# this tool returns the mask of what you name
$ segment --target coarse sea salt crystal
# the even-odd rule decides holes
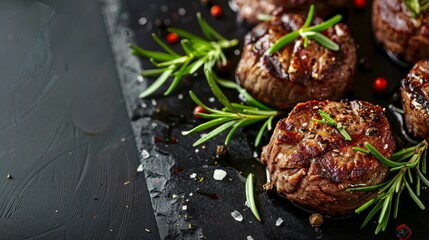
[[[227,175],[226,171],[225,171],[221,169],[217,169],[214,171],[213,178],[216,180],[223,180],[226,176]]]
[[[146,150],[142,150],[142,151],[141,155],[143,159],[146,159],[150,157],[150,155],[148,151]]]
[[[191,175],[190,173],[190,178],[194,178],[198,175],[196,173],[192,173]]]
[[[247,240],[254,240],[252,236],[248,235],[250,236],[247,236]]]
[[[140,164],[137,169],[137,172],[143,172],[143,166],[144,165]]]
[[[235,209],[232,213],[231,211],[231,216],[237,221],[241,222],[243,220],[243,216],[236,210]]]
[[[280,226],[283,222],[283,219],[282,218],[278,218],[275,224],[276,226]]]

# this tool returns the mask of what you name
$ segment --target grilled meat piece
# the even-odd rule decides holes
[[[242,56],[236,70],[236,75],[242,86],[258,99],[264,102],[281,109],[293,108],[297,103],[315,99],[324,99],[337,100],[341,98],[350,87],[356,66],[356,49],[352,38],[346,25],[338,24],[326,30],[324,34],[339,45],[340,51],[331,51],[310,39],[308,46],[304,47],[302,38],[297,39],[272,55],[268,54],[270,47],[281,37],[300,28],[306,20],[302,15],[294,14],[278,15],[274,20],[261,23],[245,36]],[[323,21],[319,18],[315,18],[312,24],[318,24]]]
[[[389,124],[384,114],[383,109],[370,103],[362,101],[345,101],[339,102],[314,100],[298,104],[290,113],[288,117],[278,122],[268,145],[263,147],[261,158],[270,175],[270,182],[267,187],[275,187],[278,193],[286,197],[291,201],[308,209],[324,214],[335,216],[349,214],[355,209],[373,197],[376,192],[353,191],[346,191],[347,188],[380,184],[388,174],[388,167],[382,164],[374,156],[355,151],[351,147],[360,147],[365,149],[364,143],[369,142],[383,155],[389,158],[395,147],[395,143],[391,133]],[[341,135],[335,127],[314,121],[313,119],[321,119],[318,108],[327,113],[349,133],[353,140],[348,141]]]
[[[407,9],[404,3],[404,0],[374,0],[372,8],[372,16],[373,28],[376,40],[383,45],[385,49],[395,54],[409,62],[414,63],[421,59],[429,58],[429,12],[427,11],[422,13],[417,18],[413,18]]]
[[[414,136],[424,138],[429,138],[429,60],[422,60],[417,62],[406,77],[401,82],[401,88],[400,88],[405,116],[405,120],[408,131]]]
[[[276,9],[280,8],[284,8],[287,12],[292,13],[301,13],[305,14],[308,10],[311,4],[315,4],[316,10],[316,15],[324,17],[330,14],[333,10],[347,6],[347,0],[327,0],[323,1],[307,0],[234,0],[239,10],[239,19],[243,20],[251,24],[256,24],[259,22],[257,18],[257,14],[266,14],[271,15]]]

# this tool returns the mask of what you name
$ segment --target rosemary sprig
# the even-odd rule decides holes
[[[255,99],[237,84],[231,81],[220,79],[212,70],[212,66],[216,63],[212,59],[204,68],[204,72],[210,87],[214,95],[224,107],[220,110],[208,107],[190,90],[190,96],[195,103],[205,109],[206,113],[197,113],[201,118],[210,119],[210,121],[203,123],[188,131],[182,132],[183,135],[187,135],[193,133],[203,131],[215,127],[215,129],[203,136],[192,145],[197,146],[216,136],[230,128],[230,130],[225,140],[225,145],[227,145],[238,128],[243,127],[260,122],[264,122],[259,131],[255,140],[255,146],[259,145],[263,134],[265,130],[271,130],[274,117],[280,115],[281,112],[272,109]],[[224,87],[234,89],[243,94],[248,104],[243,104],[230,102],[218,85],[218,84]]]
[[[160,52],[145,50],[133,44],[129,45],[133,54],[149,59],[156,68],[142,71],[141,75],[148,77],[158,77],[153,84],[143,91],[138,97],[144,98],[152,94],[167,82],[170,77],[174,78],[169,88],[164,92],[164,96],[170,94],[180,82],[183,77],[194,73],[203,66],[207,65],[213,61],[220,61],[225,65],[227,60],[223,52],[224,49],[230,48],[239,44],[237,39],[227,40],[216,31],[202,18],[200,13],[197,13],[197,17],[200,28],[207,39],[205,39],[183,30],[175,28],[167,28],[168,31],[178,34],[182,39],[181,46],[185,54],[181,55],[162,42],[155,34],[151,34],[153,38],[166,52]]]
[[[406,188],[410,196],[419,207],[423,210],[426,208],[419,198],[421,185],[421,182],[429,187],[429,180],[425,177],[426,171],[426,155],[428,147],[428,142],[425,140],[418,145],[404,149],[393,154],[390,160],[382,156],[370,143],[364,143],[368,150],[357,148],[353,149],[366,154],[370,154],[374,156],[382,163],[390,167],[390,172],[397,172],[393,177],[383,183],[373,186],[359,187],[347,189],[347,191],[371,191],[378,190],[378,193],[376,197],[368,201],[354,211],[358,214],[373,205],[374,206],[365,219],[362,225],[362,228],[366,226],[371,219],[380,211],[375,231],[375,235],[386,229],[391,213],[393,207],[393,217],[396,218],[398,214],[400,198],[402,192]],[[413,189],[411,184],[415,183],[415,192]],[[404,162],[407,157],[408,161]]]
[[[404,0],[404,3],[407,9],[413,17],[413,18],[417,18],[422,12],[429,9],[429,0]]]
[[[258,221],[261,221],[261,219],[258,211],[256,205],[254,197],[253,177],[253,174],[251,173],[247,176],[245,187],[246,195],[246,199],[248,207],[250,208],[253,214]]]
[[[341,123],[338,123],[331,117],[325,112],[319,109],[318,111],[320,116],[324,119],[321,120],[317,119],[313,119],[313,121],[324,124],[329,124],[327,125],[333,126],[337,129],[346,140],[351,141],[352,139],[350,135],[348,133],[344,128]]]
[[[278,51],[296,39],[300,36],[304,38],[304,47],[307,47],[309,38],[315,41],[324,47],[330,50],[335,51],[339,51],[339,46],[334,42],[319,32],[324,31],[341,21],[342,17],[341,15],[337,15],[326,21],[320,24],[314,26],[310,26],[314,16],[314,5],[311,5],[309,11],[307,18],[303,26],[299,29],[295,31],[289,33],[277,40],[272,46],[269,50],[269,54],[272,54]]]

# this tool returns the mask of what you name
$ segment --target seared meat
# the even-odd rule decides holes
[[[274,20],[261,23],[245,36],[244,46],[242,56],[236,70],[236,75],[242,86],[258,99],[273,106],[283,109],[293,108],[297,103],[315,99],[326,99],[337,100],[341,98],[351,85],[356,63],[356,48],[346,25],[338,24],[325,31],[326,36],[339,45],[340,51],[331,51],[311,40],[306,48],[303,45],[303,39],[299,38],[272,55],[268,54],[270,47],[281,37],[300,28],[306,20],[302,15],[294,14],[287,14],[278,16]],[[317,24],[321,23],[322,19],[316,18],[312,23]]]
[[[235,0],[236,3],[239,9],[239,18],[251,24],[255,24],[259,22],[257,18],[257,14],[266,14],[271,15],[276,8],[283,7],[288,13],[301,13],[305,14],[308,10],[311,4],[315,4],[316,10],[316,14],[323,17],[328,15],[334,10],[343,7],[347,6],[347,0],[327,0],[323,1],[309,0]]]
[[[421,59],[429,58],[429,11],[424,12],[416,18],[413,18],[407,9],[404,3],[404,0],[374,0],[372,10],[372,16],[373,28],[375,35],[377,41],[382,44],[385,49],[395,54],[409,62],[414,63]]]
[[[288,117],[279,121],[274,131],[269,144],[263,147],[261,158],[269,172],[271,181],[268,186],[275,187],[279,194],[285,196],[291,201],[314,211],[332,216],[348,214],[374,196],[374,192],[353,191],[347,192],[345,190],[352,187],[373,185],[381,183],[388,174],[388,167],[380,163],[375,157],[355,151],[351,147],[359,147],[364,148],[364,142],[369,142],[386,157],[390,157],[395,147],[389,124],[382,108],[363,101],[346,101],[338,102],[313,100],[308,102],[298,104],[290,113]],[[317,122],[311,119],[321,119],[318,108],[327,113],[335,120],[342,125],[353,139],[348,142],[338,131],[335,127],[322,123]]]
[[[429,60],[422,60],[417,62],[410,72],[401,82],[401,93],[403,105],[405,113],[406,126],[411,134],[417,137],[428,138],[429,134]]]

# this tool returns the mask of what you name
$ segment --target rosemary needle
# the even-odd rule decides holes
[[[253,175],[251,172],[247,177],[245,186],[246,194],[246,199],[248,207],[250,208],[253,214],[258,221],[261,221],[261,219],[258,211],[256,205],[254,197]]]
[[[311,22],[313,19],[315,10],[313,5],[311,5],[305,22],[301,28],[295,31],[289,33],[277,40],[272,46],[269,50],[269,54],[273,54],[275,53],[296,39],[300,36],[304,38],[304,47],[307,47],[308,39],[312,39],[324,47],[330,50],[335,51],[339,51],[339,46],[334,42],[322,34],[319,33],[333,26],[342,20],[342,15],[337,15],[326,21],[320,24],[314,26],[310,26]]]

